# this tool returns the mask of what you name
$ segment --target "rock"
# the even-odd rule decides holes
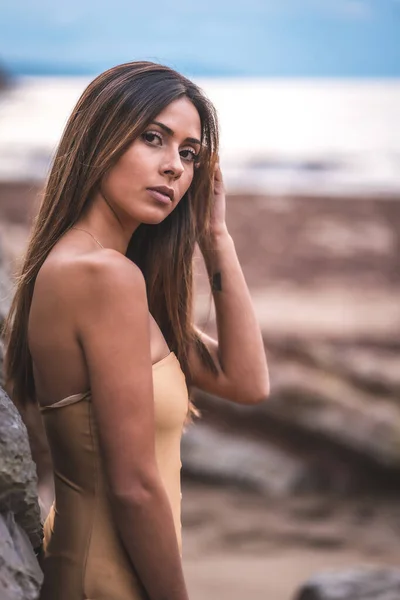
[[[39,547],[42,537],[42,530],[40,520],[40,513],[37,495],[37,481],[36,468],[31,456],[31,452],[26,428],[16,408],[5,392],[0,387],[0,459],[1,463],[0,474],[0,512],[5,513],[11,510],[15,515],[16,520],[25,530],[33,547]]]
[[[26,428],[15,406],[5,392],[0,387],[0,596],[1,600],[34,600],[38,597],[43,577],[33,549],[40,546],[42,538],[42,530],[37,493],[37,483],[36,468],[32,459]]]
[[[43,579],[43,575],[37,561],[28,537],[25,532],[15,521],[12,512],[4,514],[0,514],[0,596],[1,600],[37,600]]]
[[[363,390],[400,399],[400,363],[399,356],[400,342],[396,345],[388,343],[386,348],[383,344],[366,343],[356,342],[337,342],[308,339],[270,339],[268,341],[269,350],[279,356],[280,360],[290,360],[306,365],[315,367],[321,371],[337,375]]]
[[[206,479],[225,484],[234,484],[256,490],[267,495],[278,497],[302,489],[308,479],[307,468],[302,461],[288,455],[268,443],[244,438],[224,431],[218,431],[203,423],[198,422],[186,431],[182,439],[182,464],[185,475],[201,479]]]
[[[313,577],[307,582],[303,586],[293,600],[399,600],[400,596],[400,569],[363,566],[340,572],[331,571],[318,574]]]
[[[197,393],[196,402],[206,417],[216,415],[219,421],[236,424],[250,435],[256,429],[267,445],[274,441],[289,449],[295,440],[296,448],[304,449],[303,458],[310,458],[315,466],[327,457],[331,463],[338,462],[339,456],[352,458],[354,466],[359,470],[361,463],[376,473],[380,471],[384,477],[400,471],[400,390],[399,383],[400,361],[398,352],[380,348],[347,348],[341,357],[342,348],[335,343],[300,340],[282,340],[270,339],[268,349],[271,383],[271,395],[267,401],[255,406],[247,406],[225,401],[202,393]],[[347,467],[340,458],[339,470]],[[375,353],[376,363],[373,369]]]
[[[400,404],[395,397],[368,392],[351,383],[339,375],[294,361],[283,361],[274,373],[273,388],[270,401],[259,407],[260,412],[290,424],[306,433],[310,433],[334,442],[343,447],[365,456],[382,466],[396,469],[400,467]]]
[[[36,467],[32,459],[27,430],[17,409],[4,390],[0,386],[0,596],[1,600],[34,600],[38,598],[43,576],[33,549],[40,546],[42,539],[42,530],[37,492],[37,480]],[[3,255],[0,247],[0,327],[10,307],[11,286]],[[4,348],[3,343],[0,339],[0,385],[3,384],[3,362]]]

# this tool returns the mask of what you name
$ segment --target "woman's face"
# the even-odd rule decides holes
[[[197,110],[188,98],[183,97],[170,103],[132,144],[113,167],[102,181],[101,192],[122,221],[136,225],[141,223],[158,224],[170,214],[190,187],[193,178],[195,165],[200,150],[201,122]]]

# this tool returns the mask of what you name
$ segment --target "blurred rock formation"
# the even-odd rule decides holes
[[[38,597],[43,576],[33,550],[41,545],[42,532],[37,494],[36,468],[32,460],[26,429],[17,410],[4,391],[0,387],[0,458],[1,462],[0,485],[0,597],[4,600],[34,600]]]
[[[319,574],[310,579],[302,588],[296,596],[294,600],[398,600],[400,597],[400,570],[392,568],[365,567],[361,567],[338,572],[332,571]]]
[[[26,428],[16,408],[4,390],[0,387],[0,565],[0,599],[5,600],[35,600],[38,596],[42,579],[42,573],[33,550],[41,545],[42,530],[38,500],[36,468],[33,462]],[[9,307],[10,284],[6,268],[0,254],[0,326]],[[0,347],[0,381],[2,381],[2,347]]]

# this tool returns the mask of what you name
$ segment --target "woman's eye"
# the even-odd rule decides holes
[[[142,137],[146,142],[157,145],[161,145],[162,141],[161,135],[153,132],[145,132],[142,136]]]
[[[183,159],[191,162],[195,162],[197,160],[198,156],[193,149],[185,149],[180,152],[180,153]]]

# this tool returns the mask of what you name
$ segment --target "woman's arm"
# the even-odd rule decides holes
[[[205,262],[208,273],[212,281],[212,289],[216,315],[218,342],[203,333],[199,332],[211,355],[218,369],[218,374],[213,373],[203,365],[194,346],[190,353],[190,365],[192,369],[194,385],[210,393],[241,403],[258,403],[269,396],[269,384],[268,371],[262,336],[256,317],[249,292],[236,252],[234,243],[225,224],[225,196],[220,168],[216,171],[214,190],[215,197],[211,233],[212,231],[213,256],[209,260],[205,255]]]
[[[103,250],[98,258],[91,258],[89,267],[84,269],[77,278],[78,300],[77,337],[83,349],[88,368],[94,414],[98,426],[100,446],[105,466],[117,528],[132,563],[151,600],[187,600],[188,596],[184,580],[177,538],[170,503],[160,477],[155,456],[155,432],[153,390],[148,309],[144,279],[138,267],[113,250]]]

